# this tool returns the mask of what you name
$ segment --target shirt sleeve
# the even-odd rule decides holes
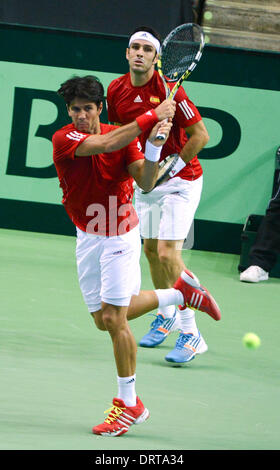
[[[69,131],[61,129],[63,130],[58,131],[54,134],[52,139],[53,145],[53,158],[55,162],[62,159],[75,159],[75,153],[77,148],[86,138],[90,136],[90,134],[80,133],[74,129]]]
[[[114,106],[114,92],[113,87],[114,89],[114,84],[113,82],[108,86],[107,93],[107,99],[106,97],[107,105],[108,121],[112,123],[119,123],[120,121],[119,117],[116,111],[116,106]]]
[[[196,123],[202,119],[200,114],[198,110],[192,101],[188,97],[183,87],[181,86],[175,96],[175,100],[177,104],[175,118],[178,123],[180,127],[185,128],[192,125]]]
[[[126,152],[126,165],[128,166],[132,163],[138,160],[142,159],[146,158],[145,157],[142,151],[142,147],[140,141],[136,138],[125,148]]]

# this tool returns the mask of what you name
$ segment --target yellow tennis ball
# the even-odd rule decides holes
[[[244,335],[243,339],[243,343],[247,348],[252,349],[256,349],[260,346],[261,342],[259,336],[254,333],[248,333]]]

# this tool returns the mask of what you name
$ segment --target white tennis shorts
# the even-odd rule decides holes
[[[85,302],[90,312],[92,313],[100,310],[102,301],[117,306],[128,306],[132,295],[138,295],[140,290],[141,280],[140,262],[141,246],[141,240],[138,226],[129,232],[123,235],[108,237],[92,235],[77,229],[76,253],[77,267],[80,287]]]
[[[160,185],[150,192],[146,194],[141,192],[137,187],[135,191],[135,203],[136,209],[140,222],[140,232],[142,237],[147,239],[174,240],[186,240],[193,222],[195,213],[199,203],[201,195],[203,183],[203,175],[195,180],[191,181],[182,179],[179,177],[175,177]]]

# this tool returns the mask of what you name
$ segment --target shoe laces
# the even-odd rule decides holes
[[[164,321],[164,317],[163,319],[162,315],[155,315],[156,316],[155,320],[151,323],[151,329],[156,329],[160,326],[161,326]],[[149,314],[153,316],[155,316],[153,315],[155,314]]]
[[[186,343],[190,338],[194,336],[193,334],[185,334],[181,333],[177,341],[176,342],[176,348],[181,349],[183,348]]]
[[[104,411],[104,414],[109,413],[108,417],[105,420],[106,423],[111,424],[118,419],[118,417],[122,414],[125,409],[125,408],[117,406],[113,404],[112,405],[108,410]]]

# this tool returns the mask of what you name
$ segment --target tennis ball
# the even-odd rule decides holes
[[[247,348],[252,349],[256,349],[260,346],[261,342],[259,336],[254,333],[246,333],[243,338],[243,343]]]

